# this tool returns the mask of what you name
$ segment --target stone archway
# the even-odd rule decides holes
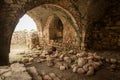
[[[63,39],[63,24],[59,18],[57,18],[53,21],[55,22],[51,22],[54,24],[50,26],[52,27],[49,27],[49,39],[55,41],[62,41]]]
[[[49,42],[49,37],[50,36],[46,34],[48,34],[46,30],[49,28],[49,25],[47,25],[51,23],[52,16],[58,16],[56,17],[60,18],[61,21],[67,28],[66,24],[70,24],[67,26],[74,29],[72,31],[74,35],[74,31],[75,33],[75,38],[77,39],[76,42],[77,45],[80,46],[80,39],[79,35],[80,35],[78,30],[78,26],[75,19],[68,11],[57,5],[51,4],[45,4],[40,6],[39,6],[35,8],[30,11],[28,11],[28,15],[29,14],[35,18],[35,21],[39,23],[40,23],[41,26],[38,25],[39,33],[41,33],[41,36],[39,36],[47,39],[43,41],[47,42],[45,43]],[[70,34],[72,35],[71,33],[67,33],[66,35]],[[68,31],[69,32],[72,30]],[[42,40],[44,39],[39,39]],[[46,36],[44,36],[45,34]],[[46,37],[47,35],[48,37]]]
[[[73,26],[68,22],[70,21],[68,21],[63,17],[59,17],[55,15],[50,16],[48,17],[45,25],[43,29],[43,34],[42,32],[43,36],[44,37],[42,37],[45,43],[49,44],[52,40],[52,42],[56,41],[54,42],[60,42],[66,44],[70,44],[74,46],[78,46],[77,35],[76,37],[77,34],[74,29]]]
[[[6,2],[2,1],[0,2],[1,6],[1,11],[2,12],[0,15],[0,22],[1,23],[0,26],[1,26],[0,28],[1,32],[0,37],[3,37],[0,40],[1,40],[0,45],[1,54],[0,55],[0,65],[5,65],[9,63],[9,59],[10,45],[12,35],[14,31],[15,27],[19,20],[19,18],[20,18],[28,11],[42,4],[51,3],[49,4],[53,3],[61,6],[67,10],[71,12],[74,12],[70,10],[72,9],[74,10],[73,6],[72,5],[72,3],[71,5],[69,1],[68,0],[68,5],[64,6],[63,2],[61,1],[58,2],[57,0],[51,1],[52,0],[47,1],[49,0],[43,1],[38,1],[40,0],[36,1],[32,0],[27,2],[25,1],[14,1],[10,0],[12,1],[4,1]],[[79,31],[79,27],[76,29],[75,29],[78,33]],[[74,19],[75,25],[77,25],[77,23],[75,21]],[[77,15],[74,13],[72,13],[72,15]],[[70,6],[73,8],[71,8],[67,7]],[[69,19],[72,19],[68,17],[66,17]],[[3,16],[1,16],[1,15],[5,15]],[[12,4],[13,3],[15,4]],[[79,37],[80,39],[80,36]]]
[[[43,30],[43,39],[47,42],[45,43],[50,43],[52,41],[63,41],[63,31],[64,27],[62,22],[59,17],[58,17],[54,15],[50,16],[47,18],[47,21]]]

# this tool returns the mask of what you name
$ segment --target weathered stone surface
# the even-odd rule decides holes
[[[12,4],[13,2],[13,0],[4,0],[6,4],[7,3]]]
[[[71,63],[72,61],[70,57],[64,57],[64,61],[68,63]]]
[[[77,72],[78,68],[78,66],[74,66],[72,71],[75,72]]]
[[[110,61],[112,63],[116,63],[118,61],[115,59],[111,58]]]
[[[48,80],[52,80],[52,78],[48,75],[44,75],[43,79]]]
[[[77,71],[80,75],[81,74],[85,73],[85,70],[82,68],[78,68]]]
[[[25,69],[24,64],[15,63],[10,66],[12,71],[17,72],[15,73],[20,72],[26,71],[26,67]]]
[[[6,72],[10,71],[10,69],[0,69],[0,74],[2,74]]]
[[[94,73],[94,68],[90,66],[88,71],[86,75],[89,76],[93,75]]]
[[[83,67],[87,62],[87,60],[83,58],[79,58],[78,61],[78,65],[79,67]]]
[[[56,76],[56,74],[54,73],[49,73],[49,75],[53,78],[57,77]]]
[[[38,75],[38,73],[35,67],[30,67],[26,69],[31,73],[36,74],[34,75]]]
[[[12,74],[12,72],[10,71],[5,73],[2,75],[5,77],[10,77]]]
[[[90,65],[89,63],[88,63],[84,65],[83,68],[83,69],[87,72]]]
[[[60,66],[60,70],[65,70],[65,66]]]
[[[28,60],[30,59],[26,58],[21,61],[24,63],[28,63],[30,61]]]
[[[31,49],[38,48],[39,44],[39,42],[38,33],[35,31],[30,31],[32,32],[27,32],[26,36],[27,38],[26,37],[26,42],[27,46]]]

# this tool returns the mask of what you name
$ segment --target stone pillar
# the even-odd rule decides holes
[[[7,21],[5,22],[4,22],[0,23],[0,66],[3,65],[8,65],[9,63],[9,59],[10,47],[12,35],[13,32],[15,27],[14,28],[15,24],[13,25],[9,23],[9,19],[7,23]],[[1,19],[0,21],[1,22]]]
[[[21,12],[20,14],[20,10],[22,10],[21,6],[19,6],[20,4],[16,6],[15,2],[14,4],[11,3],[13,3],[12,1],[14,0],[9,1],[11,0],[2,0],[4,1],[0,1],[0,13],[1,11],[0,16],[0,66],[4,65],[8,65],[9,64],[9,60],[10,46],[12,34],[16,25],[17,24],[19,19],[22,15],[23,13]],[[19,15],[18,13],[19,11]]]
[[[9,59],[10,47],[11,39],[14,28],[13,25],[12,25],[8,22],[11,20],[5,21],[1,21],[2,17],[0,20],[0,66],[3,65],[8,65],[9,63]]]
[[[10,15],[10,13],[5,12],[1,12],[0,17],[0,66],[4,65],[8,65],[9,64],[9,60],[10,46],[12,34],[14,30],[15,24],[16,26],[17,20],[15,18]]]
[[[9,63],[9,58],[10,46],[10,42],[8,38],[8,37],[3,36],[3,34],[0,34],[0,66],[3,65],[8,65]]]

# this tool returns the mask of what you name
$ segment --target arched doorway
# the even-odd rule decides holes
[[[32,34],[33,36],[33,32],[35,36],[37,33],[37,26],[35,22],[29,15],[26,14],[22,17],[21,17],[17,25],[16,26],[16,27],[13,33],[11,41],[10,50],[9,58],[10,62],[19,61],[22,59],[22,56],[18,54],[23,53],[24,53],[29,50],[30,47],[34,45],[32,45],[33,41],[32,38],[33,40]],[[36,38],[38,39],[37,36]]]
[[[41,24],[38,24],[38,26],[39,31],[41,34],[41,39],[39,40],[44,40],[44,43],[48,43],[51,41],[49,40],[58,41],[57,40],[59,37],[59,41],[68,42],[70,43],[72,42],[73,43],[75,42],[76,45],[80,45],[79,43],[79,39],[78,35],[79,37],[77,30],[77,26],[79,25],[77,25],[75,20],[73,16],[70,13],[59,6],[57,5],[48,4],[44,4],[44,5],[39,6],[29,11],[28,10],[28,14],[32,15],[35,19],[37,23],[39,23]],[[56,40],[55,39],[55,34],[56,36]],[[70,39],[72,41],[70,42]],[[55,10],[58,9],[57,11]],[[41,25],[40,27],[39,25]],[[57,26],[59,27],[56,27]],[[59,29],[60,28],[62,29]]]
[[[15,8],[14,5],[10,7],[8,7],[9,9],[5,11],[11,10],[9,11],[11,12],[7,13],[4,14],[4,12],[3,13],[4,15],[8,15],[0,18],[2,18],[1,20],[3,21],[0,21],[2,23],[4,21],[5,21],[4,24],[0,25],[4,27],[1,27],[2,32],[0,33],[4,33],[0,35],[0,36],[4,38],[0,39],[1,41],[0,45],[1,45],[0,49],[2,54],[0,54],[1,55],[0,57],[1,61],[0,59],[1,62],[0,63],[1,65],[8,64],[9,62],[9,56],[10,48],[11,38],[14,31],[15,27],[17,23],[21,17],[22,16],[26,13],[28,12],[26,11],[30,12],[28,11],[38,6],[46,3],[50,3],[50,7],[51,6],[53,7],[50,9],[54,9],[54,12],[57,7],[58,10],[56,11],[63,13],[60,15],[64,14],[66,14],[62,16],[69,20],[70,23],[73,24],[74,28],[77,33],[78,34],[79,34],[79,28],[77,23],[73,16],[73,15],[75,16],[76,14],[71,11],[72,10],[67,7],[69,6],[64,6],[64,5],[60,3],[62,7],[58,6],[58,3],[57,5],[57,6],[52,4],[53,3],[57,3],[59,2],[57,1],[49,1],[51,2],[47,1],[33,1],[33,5],[31,6],[32,5],[28,3],[32,3],[32,1],[28,2],[24,1],[26,2],[22,2],[20,1],[19,3],[23,3],[24,5],[23,7],[22,4],[18,5],[20,4],[17,5],[19,6]],[[80,36],[78,35],[77,38],[78,36],[78,41],[81,41],[79,40]],[[16,1],[15,3],[16,5],[18,1]],[[6,5],[4,6],[3,4],[3,7],[6,7]],[[41,28],[41,32],[42,30],[44,28]],[[70,12],[72,12],[72,16],[71,14]],[[35,20],[35,22],[37,21],[39,20]],[[3,8],[1,11],[3,10],[4,11],[4,10]],[[40,20],[43,21],[45,20]],[[3,19],[5,20],[2,20]],[[3,61],[5,62],[2,62]]]
[[[50,40],[52,40],[58,42],[63,40],[63,25],[62,21],[58,18],[54,19],[52,23],[53,25],[52,24],[49,28],[49,36]]]

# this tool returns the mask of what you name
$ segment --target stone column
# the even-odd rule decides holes
[[[8,65],[9,64],[9,60],[10,46],[12,34],[14,30],[17,20],[13,17],[9,15],[8,16],[9,12],[8,14],[4,12],[2,13],[1,11],[0,18],[0,66],[4,65]]]
[[[11,19],[9,19],[6,17],[0,17],[0,66],[3,65],[8,65],[9,64],[9,60],[10,46],[12,34],[14,30],[14,26],[16,25],[14,25],[9,21],[12,21],[12,17]]]
[[[12,34],[16,25],[17,24],[19,19],[22,15],[18,14],[18,11],[20,14],[20,10],[23,10],[19,8],[21,8],[20,4],[16,5],[14,2],[14,5],[12,1],[14,0],[2,0],[4,1],[0,1],[0,67],[1,65],[5,65],[9,64],[9,60],[10,46]],[[21,14],[23,14],[22,11]]]
[[[15,27],[14,26],[16,25],[12,25],[11,23],[8,22],[12,19],[9,20],[4,22],[0,23],[0,67],[1,65],[5,65],[9,64],[9,59],[10,47],[12,34],[14,30]],[[1,22],[1,18],[0,21]]]
[[[8,38],[9,37],[2,36],[5,34],[3,33],[1,34],[0,35],[0,66],[3,65],[8,65],[9,63],[9,58],[10,46],[10,42]]]

